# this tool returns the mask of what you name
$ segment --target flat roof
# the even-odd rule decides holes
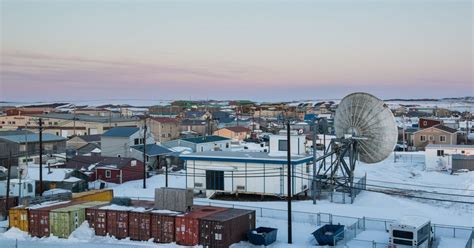
[[[441,144],[429,144],[424,148],[434,148],[432,149],[440,148],[449,148],[466,149],[474,149],[474,145],[459,145]]]
[[[267,153],[263,152],[241,152],[219,151],[209,151],[207,152],[198,152],[180,155],[179,158],[186,160],[216,161],[235,162],[259,163],[282,164],[287,164],[287,156],[272,156]],[[292,164],[299,164],[308,162],[313,160],[312,154],[307,156],[291,156]]]

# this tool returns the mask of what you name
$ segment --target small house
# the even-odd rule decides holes
[[[147,138],[146,142],[144,142],[144,130],[137,127],[116,127],[111,129],[104,133],[101,137],[101,156],[112,157],[131,157],[131,147],[136,145],[147,144],[151,144],[155,143],[154,139],[151,133],[150,129],[148,129],[146,134]]]
[[[251,130],[249,128],[241,126],[234,126],[230,127],[225,127],[217,130],[212,134],[238,141],[242,141],[250,137]]]
[[[225,150],[229,150],[231,141],[229,138],[219,136],[215,135],[211,135],[209,136],[202,136],[190,138],[186,138],[174,140],[173,141],[165,142],[163,145],[168,148],[177,147],[186,147],[191,148],[193,152],[203,152],[208,151]]]
[[[428,144],[425,148],[425,165],[427,170],[450,170],[467,169],[474,170],[474,163],[472,159],[474,155],[474,145],[453,145],[445,144],[447,145],[437,144]]]
[[[429,144],[452,145],[457,145],[457,130],[440,124],[441,125],[437,125],[419,130],[413,133],[413,143],[417,150],[422,150]]]

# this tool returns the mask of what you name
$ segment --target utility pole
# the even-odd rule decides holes
[[[144,168],[143,181],[143,187],[145,190],[146,186],[146,177],[147,173],[146,156],[146,146],[147,132],[147,128],[146,117],[145,115],[144,122],[144,126],[143,143],[143,164]]]
[[[40,179],[39,188],[39,195],[42,196],[43,190],[43,181],[42,172],[43,157],[42,159],[43,153],[43,144],[42,139],[43,123],[42,118],[39,118],[39,164],[40,162],[39,169],[39,181]]]
[[[316,146],[317,138],[317,130],[316,119],[313,119],[312,126],[313,124],[313,177],[312,186],[313,190],[312,194],[313,204],[316,204],[316,194],[317,190],[316,183],[316,162],[317,156],[316,152],[317,152]]]
[[[166,159],[165,161],[165,186],[167,189],[168,185],[168,163]]]
[[[288,216],[288,244],[292,244],[292,194],[291,179],[292,175],[291,154],[291,148],[290,146],[291,142],[290,137],[291,139],[290,130],[290,122],[288,119],[287,126],[287,162],[288,160],[287,169],[288,173],[287,178],[287,190]]]
[[[406,148],[407,148],[405,145],[406,140],[405,139],[405,117],[406,116],[402,115],[402,134],[403,138],[402,136],[403,145],[402,143],[403,147],[403,151],[406,152]]]
[[[9,198],[10,190],[10,186],[11,170],[12,158],[12,154],[11,149],[9,153],[8,168],[7,180],[6,191],[6,200],[5,209],[8,214],[8,212],[10,204]]]
[[[76,106],[74,103],[74,107],[73,122],[73,135],[76,136]]]

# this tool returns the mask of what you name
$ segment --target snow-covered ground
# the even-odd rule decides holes
[[[436,224],[463,226],[469,227],[474,226],[473,204],[458,204],[400,197],[376,192],[363,191],[355,200],[354,204],[345,204],[333,203],[327,200],[322,200],[313,205],[311,201],[293,201],[294,214],[293,233],[294,244],[290,246],[286,243],[287,239],[286,202],[251,202],[221,201],[205,199],[195,199],[196,204],[209,204],[240,207],[249,207],[257,210],[257,226],[271,226],[279,229],[277,242],[270,247],[306,247],[316,245],[315,241],[311,234],[317,228],[314,215],[295,212],[320,213],[329,213],[335,216],[362,217],[389,219],[396,219],[408,215],[415,215],[428,217]],[[378,164],[357,163],[356,176],[361,176],[367,174],[367,182],[369,188],[372,184],[397,188],[460,194],[474,196],[474,172],[456,174],[452,175],[446,172],[424,171],[424,154],[419,152],[408,153],[396,153],[396,159],[392,156]],[[20,247],[82,247],[87,241],[87,247],[139,247],[158,246],[151,242],[139,242],[92,236],[85,225],[72,234],[70,238],[66,240],[53,237],[40,239],[29,237],[17,230],[13,229],[4,234],[0,234],[0,247],[14,247],[17,238]],[[154,189],[165,185],[165,175],[157,175],[147,179],[147,188],[143,189],[143,180],[138,180],[125,183],[121,185],[109,184],[116,196],[126,196],[135,198],[150,199],[154,198]],[[367,247],[367,239],[383,243],[388,242],[388,234],[383,230],[368,230],[357,235],[355,239],[346,244],[350,247]],[[439,247],[464,247],[466,239],[457,239],[447,236],[438,238]],[[169,176],[169,187],[185,188],[185,175],[183,171]],[[353,223],[353,219],[340,217],[337,221],[341,221],[346,225]],[[252,247],[248,242],[242,242],[232,247]],[[173,243],[162,247],[179,247]]]

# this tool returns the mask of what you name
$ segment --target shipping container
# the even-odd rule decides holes
[[[113,190],[111,189],[100,189],[98,190],[94,190],[78,193],[74,193],[73,196],[73,200],[76,201],[104,201],[109,202],[112,200],[113,196]]]
[[[180,214],[179,212],[175,212],[166,210],[152,210],[151,213],[151,238],[153,238],[155,242],[162,243],[170,243],[175,242],[175,221],[176,215]]]
[[[254,229],[256,224],[255,210],[234,209],[230,209],[225,211],[207,216],[200,219],[200,244],[207,248],[226,248],[233,244],[246,239],[246,235],[248,231]]]
[[[8,200],[8,207],[7,205],[7,201],[6,197],[0,197],[0,220],[5,220],[8,215],[8,213],[7,209],[9,209],[18,206],[18,197],[14,196],[10,196]]]
[[[109,205],[100,209],[106,209],[107,211],[106,219],[107,223],[106,228],[109,235],[114,237],[118,239],[122,239],[129,236],[129,230],[128,232],[129,224],[129,212],[132,207],[128,207],[115,205]]]
[[[82,202],[79,204],[73,205],[63,208],[55,209],[50,211],[50,233],[61,238],[66,238],[78,227],[84,222],[85,218],[85,208],[93,206],[103,204],[103,202],[90,202],[86,203]]]
[[[93,206],[95,207],[90,207],[86,208],[85,212],[86,216],[85,217],[88,222],[90,227],[95,230],[95,235],[102,236],[106,236],[107,234],[107,210],[103,209],[100,208],[103,206]]]
[[[151,217],[150,210],[147,210],[143,209],[142,211],[137,209],[138,210],[133,210],[129,212],[129,236],[131,240],[138,240],[145,241],[150,239],[151,237]]]
[[[175,222],[175,226],[176,234],[175,232],[176,243],[182,245],[190,246],[194,246],[199,244],[199,239],[200,235],[199,228],[199,220],[204,217],[221,212],[226,210],[226,208],[215,207],[207,206],[202,206],[200,207],[196,207],[191,211],[187,213],[180,215],[176,216]]]
[[[48,206],[38,207],[37,208],[33,207],[29,208],[29,232],[31,236],[40,237],[48,237],[50,234],[50,211],[56,209],[62,208],[73,205],[78,204],[75,202],[66,201],[68,202],[60,202]]]
[[[27,209],[23,206],[20,206],[12,208],[9,211],[9,226],[17,228],[23,231],[28,232],[28,209]]]

